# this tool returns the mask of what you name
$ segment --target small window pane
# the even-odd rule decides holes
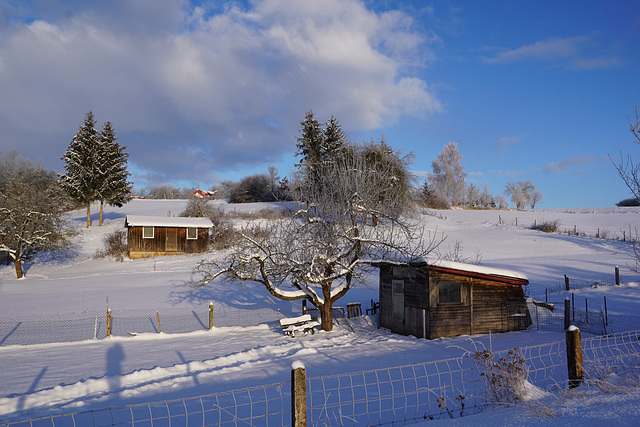
[[[196,240],[197,238],[197,228],[187,228],[187,239],[192,240]]]
[[[451,282],[445,281],[443,282],[439,282],[438,286],[439,288],[439,302],[444,303],[461,302],[461,288],[460,283],[456,282]]]
[[[154,238],[154,227],[143,227],[143,238]]]

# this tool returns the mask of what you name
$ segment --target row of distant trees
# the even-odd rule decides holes
[[[490,193],[486,182],[482,189],[472,183],[466,184],[467,175],[462,164],[462,155],[458,149],[457,143],[451,142],[444,146],[443,150],[432,163],[432,172],[424,182],[419,194],[419,198],[427,207],[440,208],[447,208],[451,206],[461,206],[508,209],[508,203],[505,196],[509,197],[513,205],[518,209],[524,209],[527,205],[534,209],[537,204],[542,201],[542,193],[537,190],[532,180],[507,181],[503,194],[494,195]]]

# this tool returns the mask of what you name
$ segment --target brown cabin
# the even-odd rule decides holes
[[[531,325],[531,320],[522,286],[528,285],[528,279],[522,274],[506,270],[496,269],[461,263],[438,260],[433,262],[423,261],[405,264],[378,262],[380,274],[379,287],[380,309],[380,326],[387,328],[396,333],[430,339],[468,334],[477,334],[513,331],[523,329]]]
[[[125,226],[128,230],[127,236],[128,240],[128,256],[133,259],[165,255],[204,252],[208,249],[209,241],[209,231],[212,226],[212,221],[208,218],[170,217],[163,217],[128,215],[125,220]]]

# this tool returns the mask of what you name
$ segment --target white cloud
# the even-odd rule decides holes
[[[549,174],[565,172],[571,170],[575,173],[580,173],[581,167],[585,165],[589,165],[595,163],[598,159],[593,156],[576,156],[563,160],[559,162],[546,164],[544,167],[544,172]]]
[[[502,64],[523,61],[554,62],[559,62],[568,68],[579,70],[589,70],[613,68],[623,65],[623,61],[613,56],[603,56],[599,49],[594,36],[577,36],[575,37],[566,37],[550,38],[512,49],[503,49],[495,55],[481,58],[484,63],[491,64]]]
[[[46,160],[60,158],[87,110],[93,110],[99,122],[111,120],[122,143],[129,146],[130,160],[144,170],[164,174],[167,180],[222,170],[243,163],[265,163],[293,150],[299,121],[310,108],[323,120],[333,113],[347,130],[373,130],[396,121],[401,114],[424,116],[440,110],[440,104],[425,81],[405,73],[418,57],[428,61],[433,36],[413,30],[411,18],[397,11],[374,13],[357,0],[329,0],[321,2],[272,0],[255,1],[249,10],[230,4],[217,10],[212,3],[195,9],[182,1],[123,1],[78,3],[70,14],[64,7],[54,13],[53,7],[34,19],[4,29],[0,44],[0,93],[4,94],[0,110],[0,141],[13,141],[27,158],[35,153]]]
[[[579,49],[578,45],[585,40],[585,37],[571,37],[567,38],[552,38],[536,42],[532,44],[501,52],[495,56],[484,58],[484,62],[489,63],[505,63],[524,60],[540,60],[545,61],[560,58],[565,58],[576,54]]]

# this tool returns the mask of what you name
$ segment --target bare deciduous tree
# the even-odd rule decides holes
[[[442,153],[432,162],[433,173],[428,176],[433,189],[437,194],[445,199],[452,205],[456,206],[463,203],[466,184],[465,179],[467,175],[464,171],[464,167],[461,163],[462,156],[457,147],[457,143],[451,142],[444,146]]]
[[[0,251],[8,253],[14,262],[17,278],[23,277],[22,262],[32,254],[38,251],[63,249],[71,245],[68,239],[70,233],[64,215],[64,209],[68,207],[68,203],[54,173],[46,170],[21,157],[17,150],[10,150],[7,154],[0,156]]]
[[[437,246],[436,240],[424,241],[424,226],[418,221],[413,221],[397,210],[406,206],[411,192],[398,190],[407,186],[410,176],[404,167],[404,175],[398,173],[398,165],[406,165],[407,159],[396,152],[382,150],[383,156],[379,159],[365,155],[367,147],[357,147],[323,166],[323,174],[310,193],[304,194],[304,201],[292,217],[269,222],[257,231],[251,224],[238,232],[238,243],[223,261],[202,260],[195,270],[193,286],[200,287],[208,285],[218,278],[233,282],[255,282],[263,285],[270,294],[282,300],[305,299],[320,310],[322,330],[331,331],[333,326],[332,305],[357,284],[366,284],[366,274],[378,260],[414,260],[425,256]]]
[[[632,156],[630,155],[624,156],[621,152],[620,157],[620,162],[616,164],[610,156],[609,156],[620,177],[636,199],[640,199],[640,163],[634,163]],[[634,138],[632,141],[635,143],[640,144],[640,118],[637,104],[636,107],[636,112],[635,123],[629,119],[630,130]]]

